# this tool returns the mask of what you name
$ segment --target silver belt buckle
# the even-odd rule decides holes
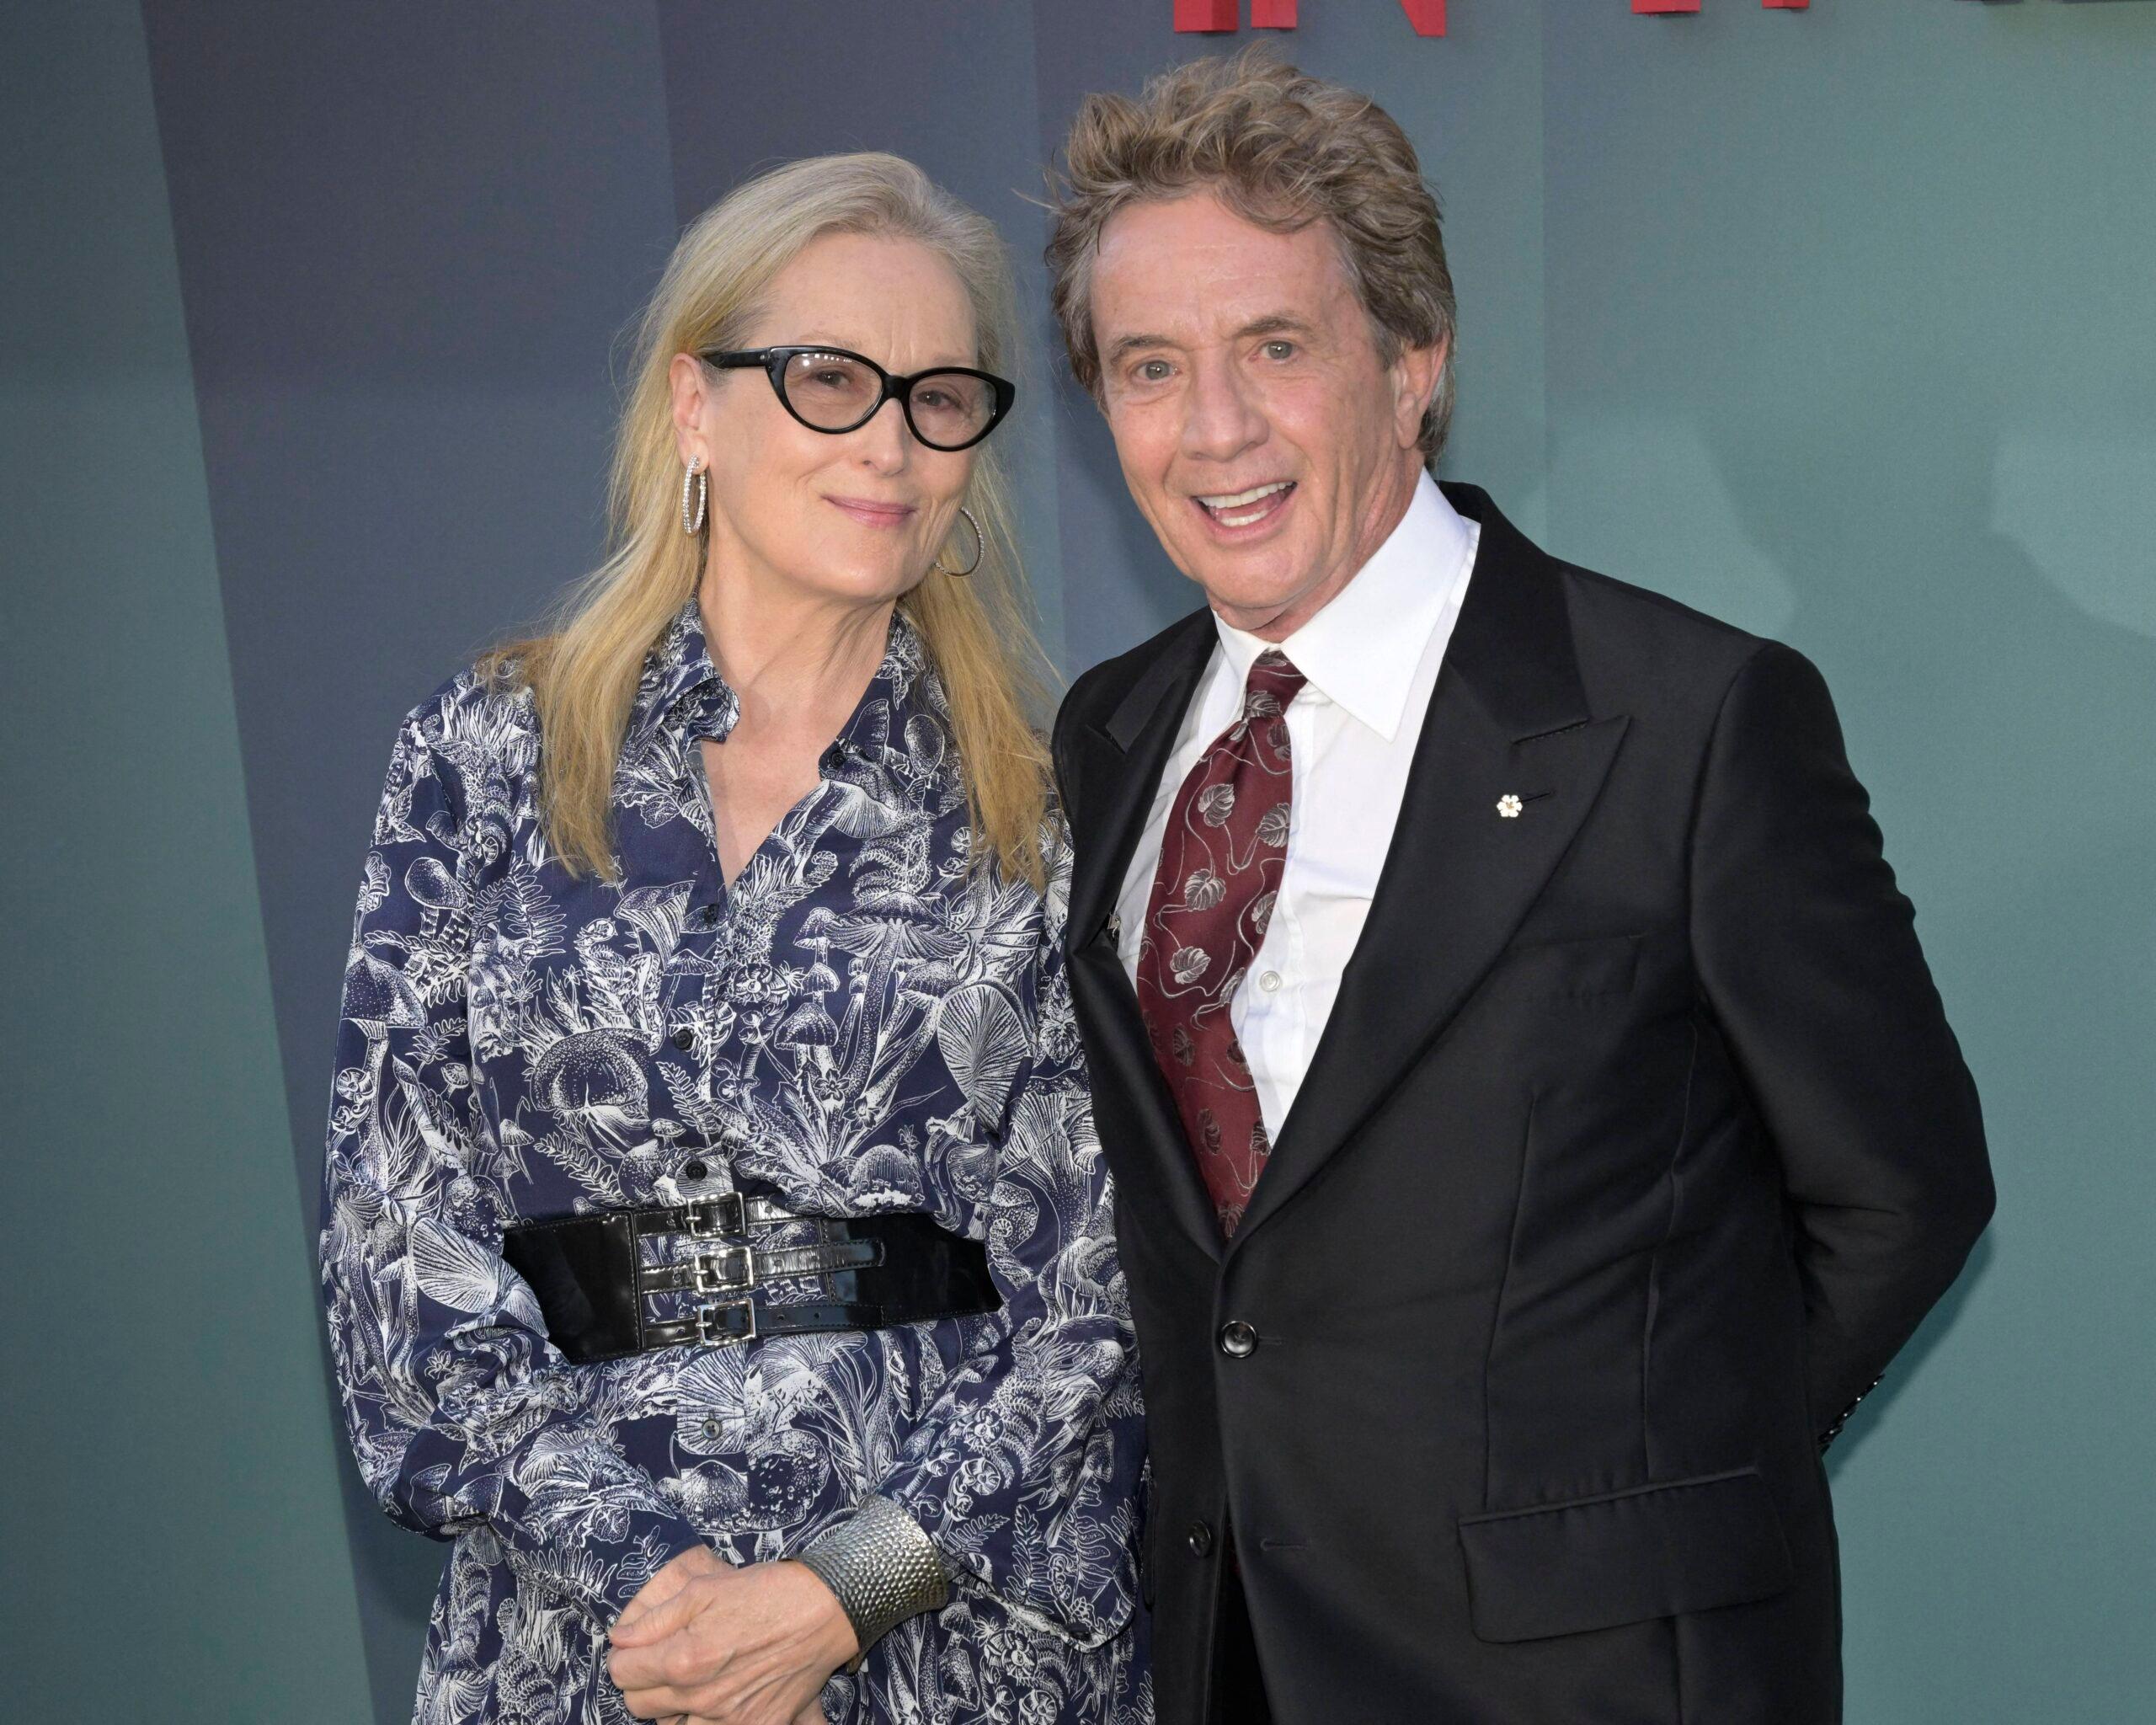
[[[718,1252],[697,1254],[693,1260],[696,1292],[711,1293],[753,1288],[758,1281],[755,1247],[744,1243],[727,1245]]]
[[[697,1238],[715,1238],[745,1232],[744,1207],[741,1195],[735,1192],[712,1199],[695,1200],[686,1206],[686,1234]]]
[[[699,1341],[702,1345],[715,1348],[737,1346],[757,1339],[755,1307],[752,1302],[746,1300],[700,1306],[696,1314]],[[715,1329],[714,1325],[720,1315],[738,1311],[745,1315],[747,1327],[744,1334]]]

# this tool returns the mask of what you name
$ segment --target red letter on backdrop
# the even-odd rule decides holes
[[[1632,9],[1635,13],[1697,13],[1700,9],[1700,0],[1632,0]]]
[[[1231,33],[1238,29],[1238,0],[1173,0],[1173,29],[1178,32]]]
[[[1250,22],[1252,27],[1293,29],[1297,27],[1297,0],[1251,0]]]
[[[1446,0],[1401,0],[1401,7],[1418,35],[1440,37],[1446,35]]]
[[[1807,9],[1811,0],[1762,0],[1763,8],[1766,9]]]

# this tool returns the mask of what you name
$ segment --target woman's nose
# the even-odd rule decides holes
[[[861,442],[862,457],[881,473],[901,472],[910,458],[914,439],[899,400],[895,396],[883,403],[867,422],[853,434]]]

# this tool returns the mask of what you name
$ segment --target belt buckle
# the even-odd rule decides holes
[[[696,1312],[698,1343],[709,1348],[738,1346],[757,1339],[756,1311],[752,1302],[745,1300],[702,1306]],[[741,1313],[746,1327],[738,1333],[729,1329],[715,1328],[728,1314]]]
[[[696,1292],[710,1293],[752,1288],[757,1285],[758,1279],[755,1248],[744,1243],[726,1245],[720,1252],[697,1254],[693,1260]],[[729,1257],[738,1262],[738,1274],[721,1274]]]
[[[715,1238],[745,1233],[745,1212],[741,1195],[736,1192],[710,1199],[695,1200],[685,1206],[685,1232],[696,1238]]]

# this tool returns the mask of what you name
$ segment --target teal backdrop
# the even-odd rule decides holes
[[[535,611],[594,558],[621,336],[684,222],[756,166],[823,149],[899,149],[1004,224],[1038,339],[1013,434],[1044,635],[1068,670],[1139,639],[1193,602],[1127,505],[1103,430],[1048,345],[1038,171],[1081,95],[1249,38],[1173,34],[1168,0],[403,1],[332,10],[251,0],[0,0],[0,1249],[10,1272],[0,1363],[0,1626],[9,1718],[353,1723],[405,1719],[439,1548],[392,1528],[360,1493],[334,1417],[312,1282],[314,1183],[340,967],[366,830],[398,716],[481,644]],[[2125,1725],[2156,1716],[2156,0],[1819,0],[1801,13],[1712,0],[1695,17],[1636,18],[1624,0],[1453,0],[1449,37],[1422,40],[1385,0],[1305,0],[1287,52],[1377,97],[1410,129],[1444,202],[1461,307],[1460,409],[1447,474],[1479,482],[1549,548],[1797,644],[1825,669],[1988,1111],[2001,1204],[1972,1265],[1834,1450],[1852,1725]]]

